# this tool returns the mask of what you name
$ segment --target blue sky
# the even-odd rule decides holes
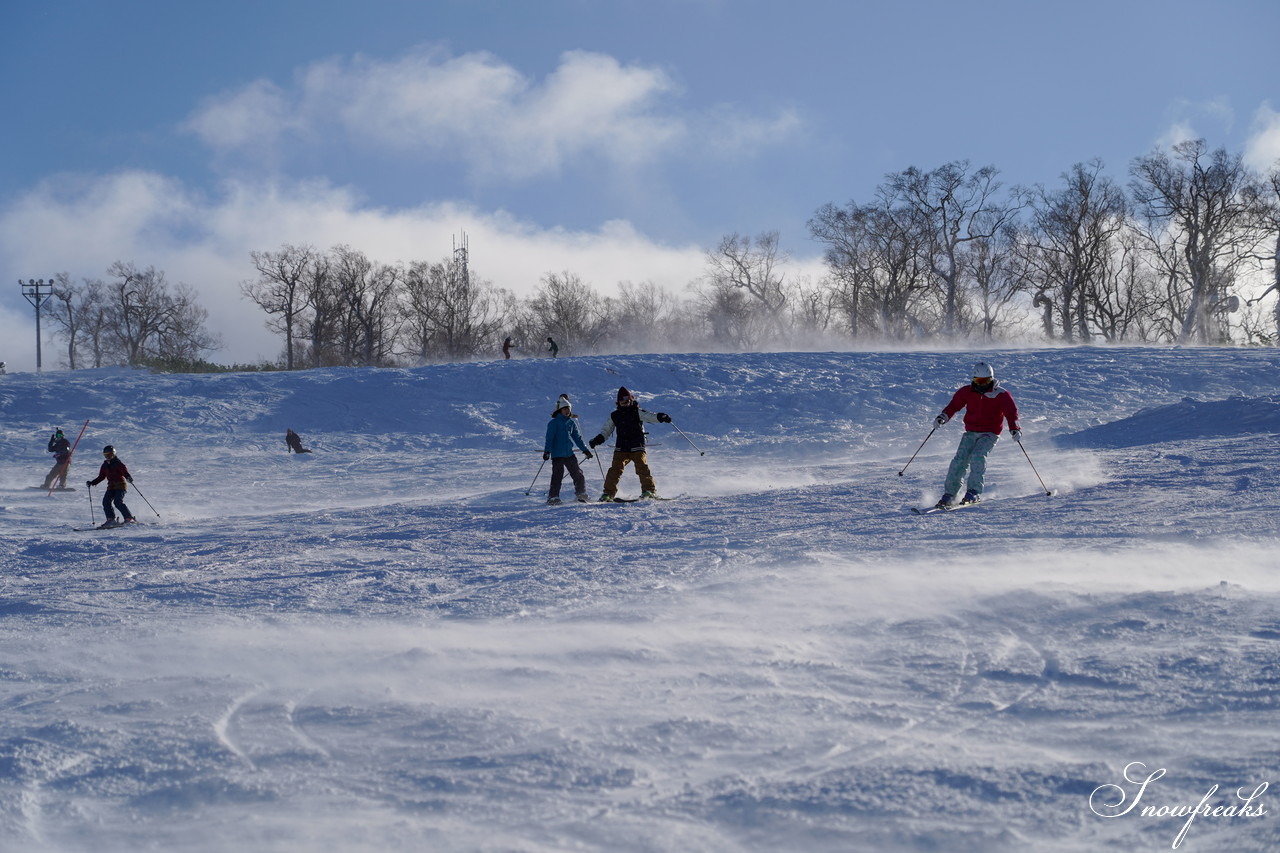
[[[295,242],[350,244],[381,260],[441,260],[463,230],[469,235],[474,270],[496,284],[527,294],[548,271],[574,270],[607,294],[619,280],[652,280],[678,292],[701,272],[701,253],[725,234],[778,230],[799,274],[821,274],[804,223],[822,203],[867,200],[886,173],[963,159],[998,167],[1006,184],[1052,184],[1075,163],[1098,157],[1123,181],[1130,159],[1189,136],[1244,153],[1260,169],[1280,158],[1280,62],[1274,44],[1280,13],[1275,0],[1080,2],[737,2],[733,0],[381,2],[96,2],[72,0],[54,4],[8,4],[0,37],[0,112],[8,126],[0,138],[0,263],[12,283],[0,292],[0,334],[33,342],[0,359],[34,365],[34,323],[16,281],[66,271],[77,278],[100,276],[114,259],[154,265],[197,289],[227,347],[218,360],[273,358],[277,345],[237,286],[252,273],[247,253]]]

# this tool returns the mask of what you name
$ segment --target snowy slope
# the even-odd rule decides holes
[[[163,377],[117,370],[6,376],[0,387],[0,538],[0,834],[6,851],[771,850],[1168,850],[1186,818],[1102,815],[1131,762],[1168,771],[1143,794],[1142,806],[1193,806],[1216,784],[1215,803],[1279,778],[1273,734],[1280,667],[1280,580],[1276,572],[1280,353],[1265,350],[1087,348],[988,352],[622,356],[462,364],[409,369]],[[555,396],[568,392],[588,438],[598,430],[621,383],[681,427],[652,426],[650,460],[666,503],[545,507],[541,439]],[[1022,410],[1027,456],[1004,439],[989,464],[987,504],[952,515],[917,517],[906,508],[934,500],[960,426],[942,427],[898,476],[976,357],[991,359]],[[117,532],[72,532],[103,514],[84,487],[111,442],[136,476],[130,506],[145,526]],[[1280,843],[1280,825],[1269,817],[1197,817],[1180,850],[1268,850]],[[43,444],[55,426],[73,434],[92,419],[73,466],[71,494],[31,490],[51,464]],[[285,428],[296,428],[314,455],[285,454]],[[591,494],[599,494],[600,466],[585,462]],[[639,492],[629,471],[621,492]]]

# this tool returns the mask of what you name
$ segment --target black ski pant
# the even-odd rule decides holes
[[[576,494],[584,494],[586,490],[585,479],[576,456],[571,455],[566,457],[552,457],[552,467],[550,487],[548,494],[548,499],[554,499],[559,497],[562,481],[565,472],[567,469],[575,488]]]
[[[124,520],[129,520],[133,519],[133,515],[124,502],[125,489],[109,489],[105,492],[102,502],[105,516],[108,521],[115,519],[115,513],[113,507],[118,508]]]

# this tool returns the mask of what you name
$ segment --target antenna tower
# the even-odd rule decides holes
[[[453,247],[453,263],[454,273],[463,284],[469,283],[469,240],[464,231],[459,239],[455,235]]]

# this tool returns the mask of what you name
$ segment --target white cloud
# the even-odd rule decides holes
[[[187,129],[195,133],[214,149],[223,150],[251,147],[265,148],[271,146],[282,132],[290,127],[291,122],[284,94],[276,85],[261,79],[252,83],[233,94],[208,100],[187,122]]]
[[[1265,173],[1275,167],[1280,161],[1280,113],[1273,109],[1269,102],[1264,102],[1254,114],[1250,135],[1245,145],[1244,158],[1245,163],[1252,168]]]
[[[436,50],[424,49],[390,62],[359,57],[321,61],[299,71],[293,88],[285,89],[264,80],[205,102],[184,125],[217,152],[270,161],[279,145],[315,146],[334,133],[388,152],[466,162],[473,176],[494,180],[520,180],[557,173],[583,158],[593,158],[619,168],[636,168],[678,150],[689,152],[740,150],[783,142],[801,123],[793,111],[759,119],[723,106],[706,116],[682,112],[675,103],[680,90],[666,71],[622,62],[596,52],[573,51],[563,54],[557,67],[541,81],[531,79],[492,55],[481,51],[451,58]]]
[[[668,246],[653,242],[625,221],[609,221],[592,232],[542,228],[500,212],[485,213],[447,202],[394,212],[363,206],[350,192],[324,183],[229,183],[216,199],[192,192],[177,181],[146,172],[127,172],[91,179],[62,178],[45,181],[0,211],[0,252],[10,257],[13,267],[42,278],[66,271],[75,279],[103,277],[109,264],[119,259],[164,270],[169,282],[191,284],[210,313],[209,329],[223,336],[226,346],[214,358],[223,362],[249,362],[276,357],[282,343],[262,327],[266,316],[241,295],[239,283],[254,276],[248,252],[275,249],[286,243],[309,243],[323,249],[343,242],[383,262],[445,259],[451,252],[454,237],[465,232],[469,237],[473,269],[483,278],[523,296],[531,294],[547,272],[574,271],[604,295],[611,295],[618,281],[652,281],[677,293],[701,272],[704,252],[697,246]],[[20,342],[29,337],[31,353],[0,354],[14,369],[34,369],[34,331],[19,295],[0,304],[0,334],[13,330]],[[54,364],[54,338],[45,334],[46,368]]]

